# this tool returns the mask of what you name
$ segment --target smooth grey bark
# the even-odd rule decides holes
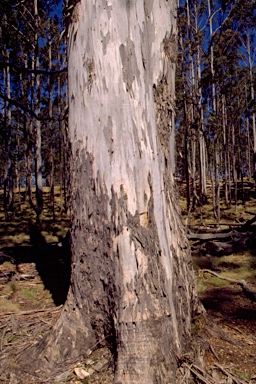
[[[97,1],[82,0],[75,6],[69,28],[68,57],[69,79],[69,134],[72,148],[71,197],[72,227],[71,231],[72,257],[71,285],[67,301],[60,318],[53,331],[37,348],[30,352],[30,357],[44,362],[43,371],[68,358],[75,358],[106,338],[111,343],[115,358],[115,383],[179,383],[177,359],[190,350],[192,314],[197,305],[189,246],[181,221],[173,183],[171,132],[173,127],[170,123],[174,113],[174,82],[176,51],[175,1]]]

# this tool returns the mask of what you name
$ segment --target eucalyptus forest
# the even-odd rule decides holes
[[[212,187],[213,205],[215,218],[218,224],[220,219],[220,185],[225,189],[224,197],[226,205],[233,203],[237,205],[237,181],[250,180],[255,176],[256,131],[255,124],[255,1],[225,1],[215,2],[209,1],[181,1],[178,10],[178,42],[179,46],[177,63],[176,84],[176,107],[177,149],[176,153],[177,163],[177,176],[187,183],[187,208],[194,209],[196,205],[203,205],[207,199],[206,181],[211,179]],[[235,186],[235,193],[231,194],[231,185]]]
[[[63,210],[66,210],[67,179],[68,181],[67,164],[68,145],[67,140],[67,116],[66,85],[67,73],[64,31],[62,17],[62,5],[58,2],[44,1],[1,1],[1,7],[2,13],[0,35],[1,41],[1,92],[0,96],[1,104],[1,186],[4,190],[4,205],[6,221],[10,213],[15,209],[14,190],[26,189],[25,197],[26,201],[32,202],[32,188],[36,186],[36,209],[38,218],[43,210],[42,189],[46,184],[51,190],[51,203],[54,208],[54,185],[59,185],[63,194]]]
[[[256,190],[256,107],[255,103],[256,23],[256,0],[96,0],[0,0],[2,15],[0,22],[0,179],[1,236],[0,261],[0,381],[15,383],[44,382],[126,384],[207,383],[253,383],[255,378],[255,255],[254,202]],[[232,208],[232,218],[223,224],[222,213]],[[212,216],[208,227],[202,219],[208,214]]]
[[[235,185],[238,180],[251,180],[255,174],[256,133],[255,120],[255,1],[213,1],[209,0],[197,1],[180,0],[178,6],[178,33],[176,37],[178,46],[176,65],[176,177],[186,183],[187,208],[193,209],[207,201],[206,181],[211,179],[215,220],[220,221],[220,188],[223,184],[226,204],[237,203],[237,193],[231,194],[231,185]],[[36,187],[37,213],[39,217],[43,207],[42,194],[42,187],[46,185],[51,188],[52,207],[54,207],[54,185],[60,186],[63,193],[62,200],[63,211],[67,209],[68,157],[67,125],[68,113],[66,89],[67,69],[65,39],[65,21],[70,10],[63,10],[62,1],[1,1],[2,16],[1,21],[1,49],[0,98],[1,114],[0,147],[1,155],[0,180],[4,195],[5,216],[15,208],[14,189],[26,188],[26,201],[32,201],[32,187]]]

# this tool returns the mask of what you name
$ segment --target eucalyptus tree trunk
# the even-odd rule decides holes
[[[68,55],[69,80],[69,131],[72,149],[71,196],[72,227],[71,231],[72,257],[71,285],[68,297],[61,316],[52,333],[40,345],[39,350],[30,353],[30,358],[45,357],[44,364],[46,368],[71,357],[75,358],[105,338],[112,344],[115,357],[115,383],[181,383],[181,378],[177,378],[177,359],[190,349],[192,312],[197,305],[189,247],[180,219],[173,183],[174,165],[172,159],[173,149],[171,137],[173,131],[176,46],[175,1],[99,1],[96,5],[88,0],[83,0],[75,5],[69,30]]]
[[[52,126],[53,122],[52,120],[53,114],[53,89],[52,78],[53,77],[49,76],[49,84],[48,82],[49,90],[49,102],[48,106],[49,110],[49,117],[50,119],[48,127],[48,131],[50,135],[49,150],[50,175],[49,179],[50,179],[49,185],[50,189],[50,205],[52,213],[53,220],[55,220],[55,216],[54,201],[55,197],[54,192],[54,152],[53,154],[54,148],[54,144],[52,139],[53,135],[53,130]],[[50,35],[48,42],[49,46],[48,50],[49,68],[50,73],[52,70],[52,39]]]
[[[32,158],[33,136],[33,120],[28,121],[26,113],[24,113],[23,118],[24,143],[24,158],[26,177],[26,182],[25,201],[29,202],[30,205],[32,205]],[[26,79],[25,75],[23,75],[22,88],[22,95],[26,100],[26,93],[29,87],[32,91],[31,97],[30,104],[32,111],[34,107],[33,92],[35,77],[33,72],[34,68],[34,55],[32,52],[31,59],[31,67],[32,71],[30,81]],[[29,58],[26,56],[24,60],[25,64],[25,68],[28,68],[28,64]]]
[[[214,76],[215,76],[214,63],[214,52],[213,41],[211,41],[210,46],[210,66],[212,82],[212,105],[213,113],[216,113],[216,88]],[[213,34],[213,16],[211,8],[211,1],[209,0],[207,0],[208,13],[209,27],[210,36],[210,40],[212,40]]]
[[[182,58],[181,62],[182,68],[182,81],[184,89],[183,91],[184,95],[183,99],[184,131],[184,166],[185,170],[186,186],[186,193],[187,209],[188,213],[190,209],[190,185],[189,164],[189,128],[188,107],[187,98],[185,97],[186,69],[185,63],[184,52],[183,37],[181,32],[179,36],[179,41],[181,49]]]
[[[192,190],[193,200],[192,207],[193,211],[196,207],[199,199],[198,199],[196,187],[196,145],[198,133],[198,128],[195,123],[196,118],[194,109],[195,99],[195,90],[196,86],[195,81],[195,66],[193,58],[192,47],[189,41],[189,50],[188,48],[189,53],[190,81],[191,82],[190,87],[190,101],[189,110],[190,114],[191,144],[191,168]],[[186,0],[187,18],[188,29],[192,28],[191,27],[190,12],[189,2],[190,1]],[[190,40],[190,37],[187,38]]]
[[[232,123],[232,167],[233,181],[234,189],[235,207],[235,212],[237,213],[237,192],[237,178],[236,161],[236,157],[235,140],[235,132],[234,123]]]
[[[245,34],[246,42],[245,40],[244,45],[246,49],[248,57],[249,72],[250,90],[250,94],[251,100],[253,103],[255,99],[254,84],[254,78],[253,80],[254,74],[253,75],[254,68],[254,60],[252,50],[252,46],[251,42],[250,33],[249,34],[248,31]],[[251,118],[252,123],[253,141],[253,156],[254,174],[254,178],[256,174],[256,115],[254,107],[252,113]]]
[[[198,200],[196,184],[196,131],[194,127],[192,127],[191,132],[192,132],[191,137],[191,169],[192,189],[192,210],[195,210],[198,204]]]
[[[207,151],[205,139],[204,134],[204,118],[202,102],[203,96],[202,98],[201,72],[201,68],[202,64],[201,63],[202,51],[201,46],[199,40],[197,42],[196,62],[197,68],[197,78],[196,85],[197,101],[196,101],[198,109],[199,133],[199,152],[200,174],[200,196],[201,206],[207,202],[207,185],[206,176],[207,162],[206,155]],[[195,32],[197,36],[200,32],[199,27],[198,13],[198,9],[196,6],[194,9],[194,14]]]
[[[248,179],[250,182],[252,173],[251,166],[251,145],[250,128],[249,119],[250,118],[246,117],[246,122],[247,140],[247,154],[248,172]]]
[[[190,209],[190,185],[189,166],[189,135],[188,131],[189,125],[187,107],[187,103],[185,99],[184,100],[184,119],[185,123],[184,132],[184,155],[186,182],[186,194],[187,208],[188,213]]]
[[[228,149],[227,130],[227,121],[226,104],[225,95],[222,95],[222,100],[221,98],[222,106],[222,117],[223,137],[223,149],[224,165],[223,163],[224,169],[224,184],[225,198],[225,202],[226,206],[228,206],[230,201],[230,198],[229,193],[230,187],[228,184],[229,179],[228,178]]]
[[[4,117],[4,127],[5,155],[5,159],[4,182],[4,203],[5,221],[9,220],[8,210],[13,210],[13,202],[14,204],[13,197],[14,199],[13,192],[13,175],[12,152],[11,144],[12,134],[12,116],[11,112],[10,103],[5,102],[3,107]],[[4,71],[4,90],[6,95],[9,100],[11,99],[11,91],[10,70],[8,66]],[[9,52],[6,48],[5,52],[6,61],[9,62]]]
[[[35,162],[36,170],[35,168],[36,188],[36,201],[37,221],[39,221],[39,217],[43,210],[43,191],[42,170],[42,166],[41,143],[41,123],[39,119],[40,109],[40,74],[37,73],[35,77],[35,85],[36,89],[35,100],[35,111],[38,118],[35,122]],[[34,0],[34,4],[35,24],[36,28],[35,41],[35,50],[36,48],[35,59],[36,69],[39,70],[39,41],[38,32],[39,20],[38,7],[37,0]]]

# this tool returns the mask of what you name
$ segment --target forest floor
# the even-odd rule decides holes
[[[53,218],[47,203],[48,195],[45,189],[44,194],[46,202],[40,228],[35,223],[35,213],[28,204],[20,203],[15,215],[7,224],[4,220],[1,195],[0,196],[0,369],[0,383],[24,384],[37,383],[73,383],[108,384],[113,383],[113,359],[108,350],[97,346],[78,361],[56,367],[50,378],[44,380],[36,375],[21,371],[16,362],[20,354],[36,342],[41,340],[58,318],[68,290],[69,266],[66,265],[68,258],[63,241],[69,225],[69,216],[64,214],[60,215],[58,194],[56,200],[55,218]],[[248,249],[220,257],[205,255],[194,255],[193,259],[199,296],[211,321],[223,332],[218,332],[214,326],[204,329],[202,345],[204,350],[204,369],[188,363],[193,377],[190,383],[227,384],[252,384],[256,382],[256,304],[245,297],[240,286],[212,275],[205,270],[212,270],[224,277],[239,280],[245,280],[252,289],[256,289],[256,244],[250,244]],[[212,230],[214,222],[211,205],[207,205],[190,214],[188,223],[184,200],[181,196],[181,206],[184,223],[189,227],[201,231]],[[223,205],[221,209],[222,219],[228,227],[251,218],[256,211],[255,200],[251,198],[244,205],[238,204],[236,213],[233,207],[227,208]],[[203,327],[199,320],[193,326],[193,331],[199,333]]]

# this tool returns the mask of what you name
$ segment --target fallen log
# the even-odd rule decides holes
[[[226,232],[206,233],[190,233],[187,235],[189,240],[199,240],[206,241],[210,240],[227,239],[238,239],[249,236],[247,232],[229,231],[230,232]]]

